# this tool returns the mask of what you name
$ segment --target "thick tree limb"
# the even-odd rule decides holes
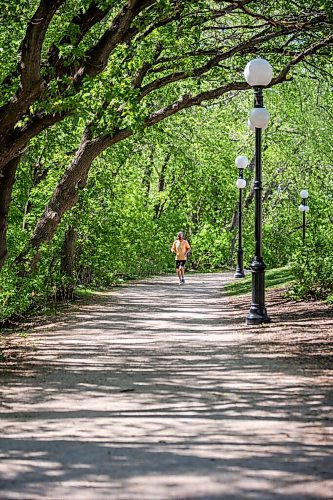
[[[63,37],[59,45],[63,45],[70,42],[76,46],[80,43],[88,31],[94,26],[105,18],[110,11],[111,7],[110,6],[105,9],[100,9],[96,3],[92,2],[86,12],[73,18],[71,24],[77,27],[78,31],[75,37],[75,42],[67,35]],[[71,73],[70,68],[64,66],[64,60],[59,57],[59,48],[54,45],[50,51],[48,61],[50,66],[53,66],[56,70],[57,77],[69,73]]]
[[[27,147],[30,140],[44,130],[61,121],[70,113],[64,112],[52,115],[43,114],[45,113],[36,114],[31,121],[24,127],[18,131],[15,131],[7,136],[3,141],[2,147],[0,150],[0,165],[4,165],[3,171],[5,171],[9,162],[16,157],[20,157]]]
[[[144,10],[149,6],[154,4],[156,0],[143,0],[139,1],[129,0],[128,3],[116,17],[111,24],[109,28],[99,41],[87,54],[87,60],[77,71],[74,77],[75,84],[81,83],[82,79],[85,75],[91,77],[95,76],[105,69],[111,54],[117,45],[125,42],[137,32],[130,30],[133,20]]]
[[[20,66],[21,82],[23,91],[30,89],[38,82],[41,80],[40,69],[42,47],[47,30],[54,15],[61,5],[65,4],[65,0],[41,0],[40,4],[38,8],[27,27],[26,35],[23,41],[22,46]]]
[[[20,88],[16,94],[7,105],[3,106],[0,110],[0,135],[12,128],[20,117],[26,112],[30,105],[36,98],[42,94],[45,89],[45,83],[40,74],[41,52],[45,36],[50,23],[54,15],[61,5],[65,3],[65,0],[41,0],[40,4],[34,15],[28,25],[25,38],[22,43],[19,69],[21,84]]]

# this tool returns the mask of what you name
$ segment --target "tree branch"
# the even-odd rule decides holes
[[[105,18],[110,11],[111,6],[101,10],[96,3],[92,2],[86,12],[80,15],[73,17],[71,24],[78,27],[78,31],[76,35],[74,45],[77,46],[91,28]],[[64,60],[59,57],[59,48],[53,45],[50,51],[48,60],[49,64],[55,68],[57,76],[60,76],[68,72],[68,67],[64,67]],[[69,35],[65,35],[60,42],[59,46],[63,45],[72,41]]]
[[[242,54],[250,52],[258,45],[272,39],[286,34],[286,30],[282,30],[271,33],[267,33],[267,30],[263,30],[260,35],[256,34],[248,40],[240,43],[229,49],[223,53],[219,54],[212,58],[202,66],[190,71],[175,72],[159,79],[154,80],[143,87],[140,94],[140,99],[143,99],[147,95],[153,91],[163,87],[171,83],[189,78],[196,78],[201,76],[208,72],[211,69],[216,66],[221,62],[232,57],[235,53]]]
[[[21,155],[26,148],[29,141],[34,137],[47,128],[61,121],[70,114],[68,111],[56,114],[50,115],[43,113],[36,114],[30,122],[24,127],[18,131],[14,131],[13,133],[6,137],[5,141],[2,145],[0,152],[0,164],[6,166],[9,161],[13,158]],[[4,166],[0,171],[5,170]]]
[[[86,56],[87,60],[76,72],[74,79],[76,86],[82,82],[82,78],[86,75],[91,77],[95,76],[105,69],[109,58],[116,46],[129,40],[138,31],[134,30],[130,30],[131,24],[136,17],[149,6],[154,4],[157,0],[129,0],[128,3],[115,18],[106,32],[95,46],[89,50]]]
[[[21,59],[20,63],[21,83],[23,90],[32,88],[35,84],[41,80],[40,72],[41,52],[46,32],[53,17],[61,5],[65,3],[65,0],[41,0],[40,4],[34,15],[28,25],[25,37],[22,44]]]
[[[41,0],[40,4],[28,25],[25,37],[22,43],[19,67],[21,85],[16,95],[4,106],[0,110],[0,134],[14,126],[16,122],[29,107],[32,102],[45,91],[45,83],[40,75],[41,52],[46,32],[52,19],[59,8],[66,0]]]
[[[295,16],[288,19],[277,19],[254,12],[248,8],[244,5],[240,6],[240,8],[246,14],[253,18],[265,21],[265,22],[274,27],[282,27],[297,28],[297,30],[301,30],[306,28],[314,24],[317,24],[324,21],[328,21],[325,14],[316,12],[315,14],[307,15],[306,13],[302,12]]]
[[[276,78],[274,78],[269,86],[271,86],[286,80],[288,74],[292,67],[296,65],[300,62],[307,57],[312,55],[319,51],[322,48],[328,46],[333,43],[333,35],[326,37],[325,39],[313,44],[309,47],[300,53],[290,61],[286,65]]]

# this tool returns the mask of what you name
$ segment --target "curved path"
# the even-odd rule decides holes
[[[82,305],[55,322],[35,329],[28,337],[30,349],[19,364],[7,365],[1,376],[2,396],[1,416],[0,499],[125,499],[286,499],[332,498],[333,490],[332,430],[330,416],[332,408],[332,373],[327,347],[333,321],[329,314],[317,329],[315,311],[310,315],[295,303],[292,319],[283,300],[268,296],[273,323],[259,328],[249,328],[243,323],[249,307],[249,298],[228,298],[224,296],[222,284],[232,279],[231,274],[191,275],[185,287],[179,287],[172,276],[138,282],[103,295],[95,302]]]

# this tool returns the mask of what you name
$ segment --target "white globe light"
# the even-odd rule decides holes
[[[244,179],[238,178],[240,179],[237,179],[236,183],[236,187],[240,189],[242,189],[246,187],[246,180]]]
[[[246,80],[249,85],[254,87],[259,86],[267,86],[271,82],[273,75],[273,69],[269,62],[262,58],[258,58],[250,61],[246,66],[244,71],[244,75]]]
[[[255,132],[256,127],[252,124],[250,118],[248,118],[248,125],[251,131]],[[267,128],[267,124],[265,127],[262,127],[262,130],[265,130]]]
[[[259,128],[263,129],[267,127],[270,117],[269,113],[266,108],[253,108],[250,113],[249,118],[250,121],[255,128]]]
[[[299,210],[300,212],[304,212],[305,210],[305,206],[303,205],[299,205]]]
[[[250,129],[250,130],[254,132],[255,131],[255,127],[254,126],[251,122],[249,118],[248,119],[248,125]]]
[[[301,198],[306,199],[308,198],[309,194],[307,190],[301,190],[300,195]]]
[[[248,161],[247,157],[243,156],[237,156],[235,160],[235,164],[238,168],[243,169],[248,165]]]
[[[304,208],[304,212],[309,212],[309,206],[305,205]]]

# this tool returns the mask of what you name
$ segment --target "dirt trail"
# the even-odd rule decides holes
[[[333,331],[332,312],[319,305],[290,304],[273,292],[267,293],[267,306],[274,322],[263,327],[251,328],[244,324],[249,305],[249,297],[228,298],[224,294],[222,284],[232,280],[231,274],[191,275],[185,287],[179,287],[172,276],[142,281],[110,292],[94,303],[83,305],[53,323],[37,328],[29,334],[28,342],[35,347],[20,361],[2,365],[1,393],[0,499],[122,499],[126,500],[189,499],[300,499],[333,498],[332,367],[332,348],[328,338]]]

